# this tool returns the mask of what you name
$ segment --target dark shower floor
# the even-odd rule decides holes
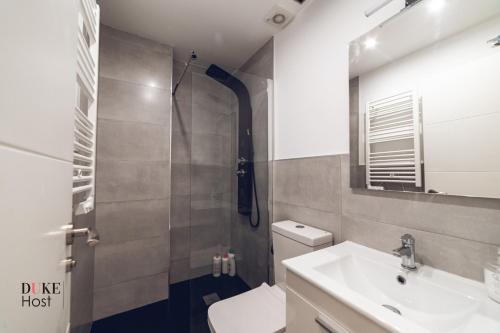
[[[207,318],[207,312],[208,308],[205,304],[202,297],[211,293],[217,293],[222,300],[244,292],[250,289],[239,277],[222,276],[214,279],[210,274],[199,278],[170,285],[170,294],[169,299],[126,312],[94,322],[91,333],[197,333],[209,333]]]

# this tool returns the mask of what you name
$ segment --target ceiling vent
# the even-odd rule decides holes
[[[265,21],[269,24],[277,28],[282,29],[290,23],[293,19],[295,15],[289,11],[275,4],[266,17]]]

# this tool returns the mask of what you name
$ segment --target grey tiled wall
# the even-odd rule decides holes
[[[93,321],[93,297],[94,282],[93,280],[95,267],[94,262],[95,257],[94,252],[86,243],[86,239],[82,237],[78,237],[73,240],[72,250],[71,254],[73,259],[78,263],[71,272],[71,300],[70,309],[71,333],[90,333]],[[73,214],[72,221],[75,229],[88,227],[95,228],[95,209],[89,213],[78,215]],[[73,205],[82,201],[83,193],[73,196]]]
[[[171,102],[170,97],[172,74],[172,51],[169,47],[104,26],[101,31],[98,113],[96,192],[96,224],[101,236],[101,244],[95,249],[94,320],[152,303],[168,297],[170,176],[170,118]]]
[[[279,160],[274,162],[274,221],[289,219],[315,226],[333,233],[334,237],[338,240],[341,230],[341,163],[340,158],[321,157],[299,159]]]
[[[274,75],[274,41],[272,37],[258,50],[254,54],[250,56],[248,60],[241,66],[240,71],[255,76],[266,79],[273,79]]]
[[[495,258],[496,249],[500,244],[500,200],[388,192],[378,192],[349,188],[349,155],[335,155],[328,156],[275,161],[274,206],[274,220],[290,219],[333,231],[336,243],[346,240],[351,240],[387,252],[400,245],[399,237],[405,233],[412,233],[417,238],[417,259],[421,262],[468,278],[483,280],[482,267],[485,262]]]

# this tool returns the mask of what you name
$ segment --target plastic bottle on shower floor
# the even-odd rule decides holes
[[[229,273],[228,273],[231,277],[235,276],[236,272],[236,266],[235,255],[230,249],[229,255],[228,253],[229,261]]]
[[[224,274],[228,274],[229,270],[229,258],[227,253],[225,253],[222,259],[222,273]]]
[[[213,258],[213,277],[220,277],[221,273],[221,269],[222,261],[221,256],[218,254],[216,254]]]

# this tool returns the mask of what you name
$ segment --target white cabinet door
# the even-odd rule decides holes
[[[17,0],[13,1],[0,1],[0,29],[3,33],[2,48],[0,55],[0,224],[2,232],[0,247],[0,333],[64,333],[68,328],[70,296],[69,276],[61,263],[70,253],[70,248],[66,246],[64,233],[61,227],[71,222],[72,188],[73,118],[76,95],[76,82],[77,0]]]
[[[348,333],[350,332],[333,319],[321,312],[293,291],[287,288],[286,303],[286,333]]]

